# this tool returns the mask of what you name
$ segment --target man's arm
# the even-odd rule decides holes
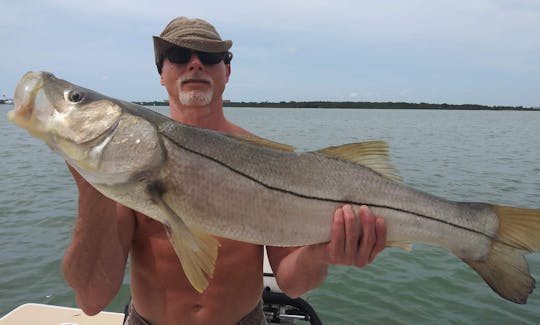
[[[333,216],[332,235],[330,242],[322,244],[306,246],[297,248],[267,247],[268,256],[278,284],[283,291],[290,297],[298,297],[306,292],[319,286],[326,278],[329,265],[354,265],[358,267],[362,267],[372,262],[378,253],[383,250],[386,242],[386,226],[383,219],[374,216],[368,207],[362,205],[357,215],[349,204],[336,209]]]
[[[65,253],[62,266],[64,277],[69,284],[74,290],[77,303],[86,314],[93,315],[103,310],[114,297],[121,286],[134,231],[135,223],[132,211],[107,198],[97,191],[76,172],[73,168],[69,166],[77,185],[79,191],[78,212],[72,239]]]

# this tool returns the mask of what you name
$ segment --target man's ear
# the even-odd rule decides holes
[[[165,86],[164,79],[162,74],[160,74],[160,84],[163,86]]]
[[[225,67],[226,65],[226,84],[229,80],[229,79],[231,72],[231,68],[230,64],[226,64]]]

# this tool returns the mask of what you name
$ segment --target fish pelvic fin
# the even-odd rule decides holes
[[[216,238],[208,234],[190,229],[181,220],[172,224],[166,224],[165,227],[171,243],[179,259],[186,276],[195,290],[201,293],[208,287],[209,281],[213,275],[215,267],[215,262],[217,258],[219,243]]]
[[[535,287],[535,281],[530,274],[528,264],[524,256],[525,253],[536,251],[540,249],[540,211],[535,210],[493,205],[492,209],[499,218],[499,227],[490,250],[484,259],[475,261],[462,259],[471,267],[485,280],[492,289],[504,298],[516,303],[525,304],[529,295]]]
[[[328,147],[317,151],[316,152],[324,155],[348,161],[362,165],[371,169],[386,178],[396,181],[401,182],[402,178],[390,162],[389,147],[387,143],[383,141],[369,141],[367,142],[353,143],[337,146]]]
[[[159,195],[154,195],[153,199],[161,209],[166,219],[164,223],[165,228],[172,246],[178,257],[187,278],[195,290],[201,293],[208,287],[209,281],[212,277],[214,272],[216,259],[217,259],[219,243],[217,239],[211,235],[206,233],[189,227],[169,206]]]

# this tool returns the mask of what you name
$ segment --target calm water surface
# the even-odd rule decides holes
[[[422,190],[454,200],[482,201],[540,209],[540,112],[505,112],[382,110],[264,109],[236,108],[225,110],[231,120],[259,135],[296,146],[300,150],[311,150],[344,143],[380,139],[390,142],[393,161],[408,184]],[[389,248],[379,256],[374,264],[362,269],[333,267],[327,280],[321,287],[304,296],[317,310],[325,324],[396,323],[512,323],[540,324],[540,291],[533,293],[527,305],[517,305],[501,299],[467,266],[445,250],[418,244],[411,253]],[[22,303],[31,302],[75,306],[71,290],[62,279],[60,265],[74,222],[76,211],[76,188],[62,160],[51,152],[45,145],[11,124],[3,117],[13,106],[0,104],[0,130],[2,138],[0,160],[0,316]],[[125,284],[107,310],[121,311],[129,295],[127,274]],[[540,254],[531,254],[528,258],[532,275],[540,279]],[[157,109],[166,114],[166,107]]]

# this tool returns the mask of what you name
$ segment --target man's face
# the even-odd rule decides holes
[[[224,90],[230,74],[230,65],[226,64],[222,61],[216,64],[204,64],[196,53],[193,53],[187,63],[173,63],[166,56],[164,60],[161,77],[161,84],[165,86],[170,96],[178,98],[181,104],[187,106],[206,106],[215,101],[222,102],[222,94]]]

